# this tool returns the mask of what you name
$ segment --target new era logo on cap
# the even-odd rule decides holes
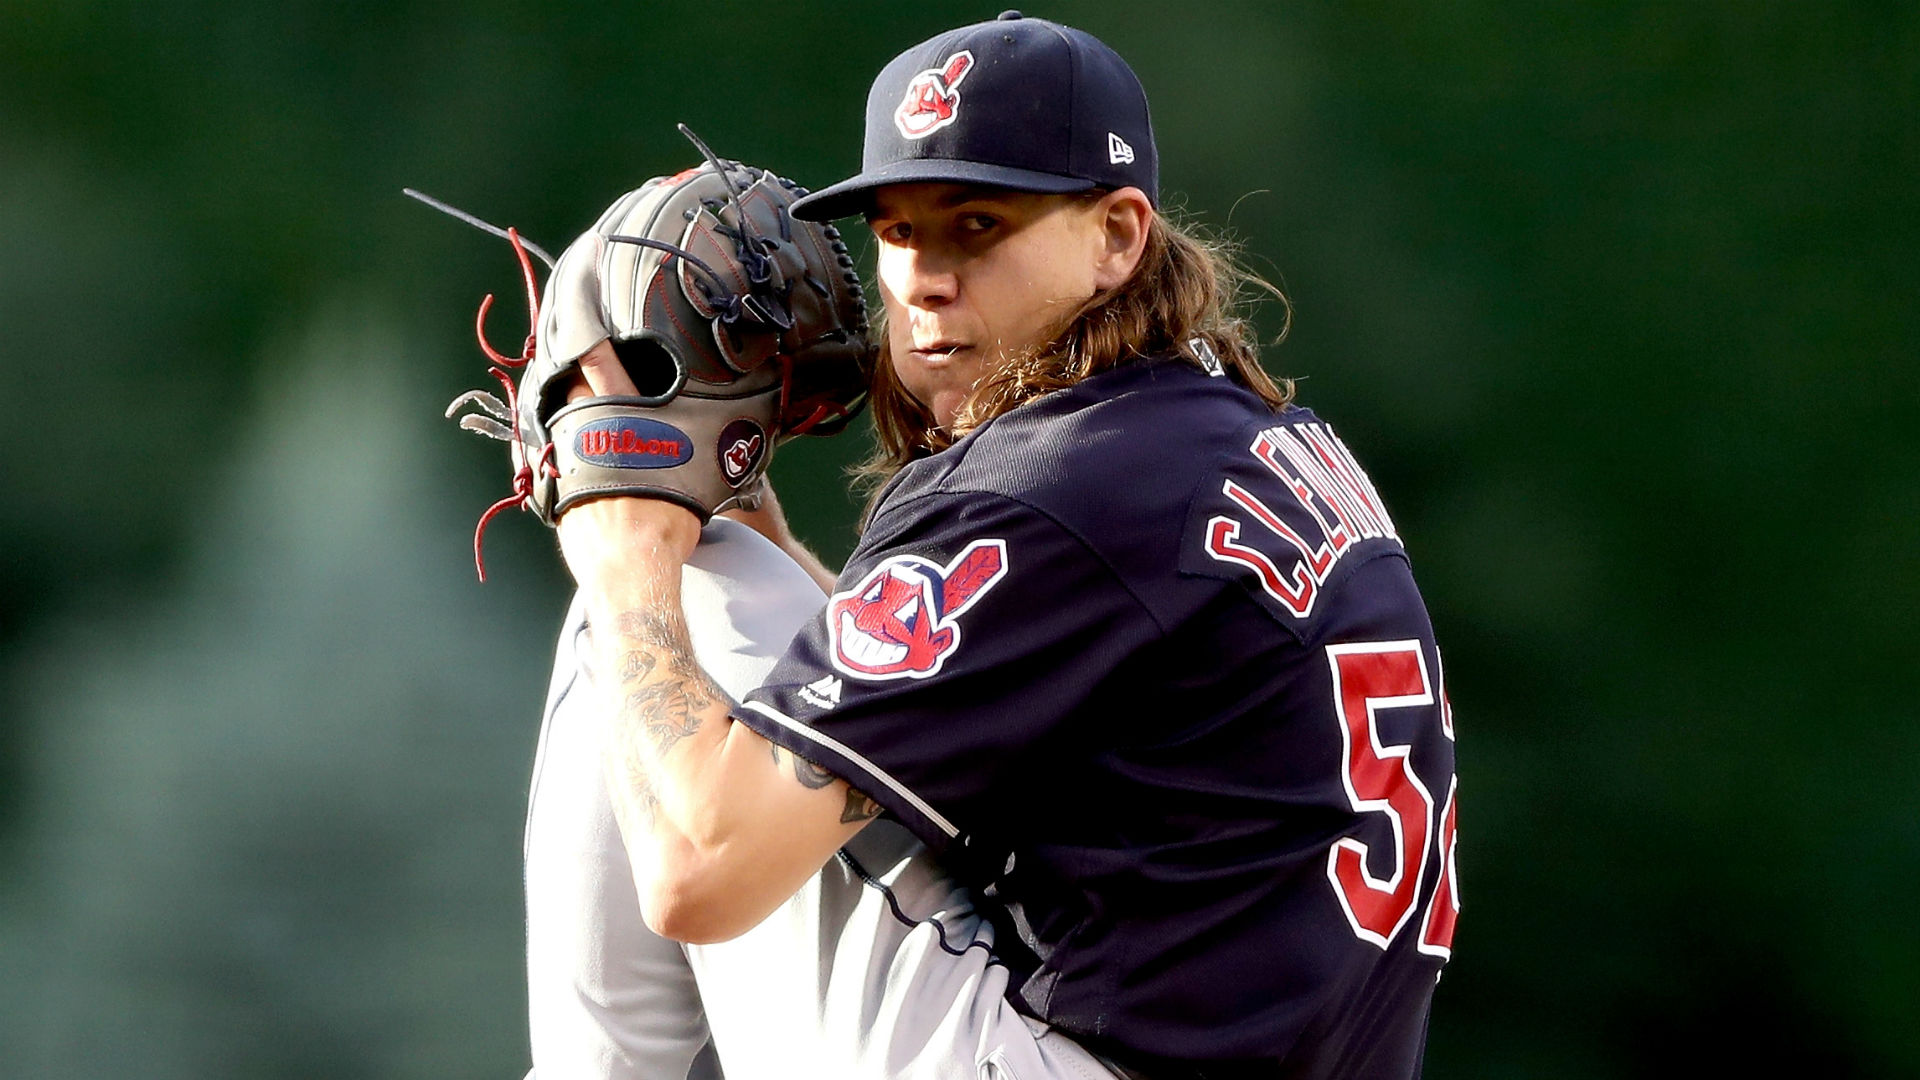
[[[1111,164],[1132,164],[1136,158],[1132,147],[1116,133],[1108,132],[1108,148],[1109,160]]]

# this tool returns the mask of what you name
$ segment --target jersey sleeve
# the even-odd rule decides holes
[[[875,516],[822,614],[798,635],[764,687],[749,694],[737,718],[780,746],[835,773],[887,809],[937,851],[970,844],[1010,815],[1024,785],[1049,775],[1052,764],[1072,755],[1097,688],[1158,632],[1153,621],[1094,550],[1051,518],[1016,500],[992,494],[939,492],[920,496]]]

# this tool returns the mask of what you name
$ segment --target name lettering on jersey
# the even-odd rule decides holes
[[[839,677],[830,674],[802,687],[798,695],[811,705],[824,710],[830,710],[838,706],[842,697],[843,683]]]
[[[1248,447],[1253,456],[1280,481],[1281,489],[1306,512],[1314,527],[1298,530],[1256,493],[1230,479],[1223,481],[1221,492],[1246,513],[1245,517],[1223,514],[1209,518],[1203,540],[1206,552],[1214,560],[1251,569],[1265,592],[1296,618],[1310,617],[1320,590],[1345,555],[1360,541],[1386,539],[1399,544],[1399,536],[1378,494],[1350,451],[1325,424],[1280,425],[1260,432]],[[1286,545],[1279,553],[1269,552],[1273,545],[1258,545],[1247,535],[1249,518]]]
[[[1007,574],[1007,553],[1004,539],[976,540],[945,566],[914,555],[895,555],[876,566],[853,589],[833,595],[828,606],[829,655],[833,666],[846,675],[866,680],[917,679],[933,676],[959,647],[962,638],[957,619]]]

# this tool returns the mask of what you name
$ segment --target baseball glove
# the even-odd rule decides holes
[[[573,503],[592,498],[629,494],[668,499],[706,518],[729,507],[754,507],[774,445],[798,434],[831,434],[843,428],[865,403],[872,360],[862,288],[846,246],[832,226],[793,220],[787,209],[806,190],[767,171],[716,158],[695,138],[707,161],[670,177],[657,177],[619,199],[559,257],[547,281],[544,304],[535,304],[531,267],[517,233],[507,231],[526,276],[533,333],[519,358],[505,357],[488,346],[483,324],[492,297],[481,307],[479,337],[508,399],[470,390],[448,407],[449,418],[470,403],[479,409],[460,417],[461,426],[508,441],[515,470],[513,493],[483,514],[474,541],[482,581],[481,538],[492,516],[513,505],[528,509],[550,527]],[[609,340],[639,394],[567,400],[582,355]]]

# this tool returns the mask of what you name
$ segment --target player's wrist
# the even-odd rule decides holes
[[[619,498],[622,530],[641,552],[654,559],[679,565],[686,562],[699,542],[702,526],[701,518],[682,504],[672,500],[641,497]]]
[[[664,575],[675,578],[698,544],[702,526],[698,517],[684,507],[667,500],[636,497],[619,497],[591,500],[577,504],[562,515],[556,525],[566,563],[583,590],[605,591]]]

